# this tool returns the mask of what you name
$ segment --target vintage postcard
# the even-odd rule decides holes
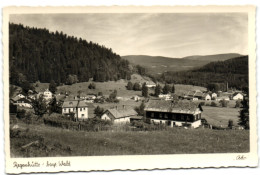
[[[4,108],[6,173],[85,171],[130,170],[146,169],[228,167],[254,167],[258,166],[256,101],[255,6],[136,6],[114,7],[7,7],[3,9],[4,81]]]

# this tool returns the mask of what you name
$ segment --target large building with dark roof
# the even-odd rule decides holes
[[[175,126],[185,126],[193,128],[198,128],[201,124],[201,114],[203,110],[200,104],[192,101],[186,100],[175,101],[155,100],[149,100],[149,101],[144,110],[145,110],[145,116],[146,118],[151,120],[151,122],[159,124],[164,124],[172,127]]]

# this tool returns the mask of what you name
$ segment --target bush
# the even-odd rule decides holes
[[[59,127],[65,129],[75,130],[94,131],[105,130],[106,127],[111,125],[112,124],[111,121],[108,121],[102,120],[99,118],[88,119],[84,121],[78,122],[74,122],[63,116],[61,116],[49,117],[49,116],[44,118],[44,124],[49,125],[55,127]]]
[[[234,125],[233,120],[229,120],[228,122],[228,126],[231,130]]]
[[[211,106],[213,107],[217,107],[217,103],[213,102],[211,102]]]
[[[221,107],[227,107],[228,101],[224,100],[222,100],[218,103],[220,103]]]
[[[205,105],[205,102],[200,102],[200,105],[203,106]]]
[[[96,89],[96,85],[94,83],[90,83],[88,87],[90,89]]]

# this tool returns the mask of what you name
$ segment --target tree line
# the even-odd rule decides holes
[[[49,82],[52,80],[59,84],[60,83],[64,83],[71,84],[77,82],[87,82],[91,77],[95,81],[101,82],[105,81],[123,79],[131,79],[131,72],[129,68],[129,62],[123,59],[110,49],[92,42],[93,41],[87,41],[81,38],[77,38],[72,36],[68,36],[62,32],[51,32],[46,29],[32,28],[21,25],[10,23],[9,26],[9,52],[10,74],[10,84],[20,85],[26,82],[32,83],[37,81],[44,82]]]

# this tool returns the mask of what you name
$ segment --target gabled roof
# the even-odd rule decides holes
[[[78,106],[79,107],[87,107],[88,105],[86,101],[79,101]]]
[[[149,101],[144,110],[149,111],[155,111],[168,112],[177,113],[181,113],[194,114],[198,107],[201,111],[203,111],[199,103],[194,102],[192,101],[186,100],[174,101],[156,100],[149,100]]]
[[[107,111],[111,113],[116,119],[126,117],[133,116],[137,115],[137,113],[134,109],[130,108],[126,108],[120,109],[112,108],[114,109],[108,109]]]
[[[239,94],[241,94],[243,97],[243,94],[239,92],[236,92],[232,95],[235,96]]]
[[[67,107],[67,108],[71,107],[69,108],[73,108],[77,107],[78,103],[78,101],[76,100],[72,100],[70,101],[65,101],[62,106],[63,108]]]
[[[198,97],[202,97],[203,95],[203,93],[199,91],[198,91],[194,93],[194,96]]]

